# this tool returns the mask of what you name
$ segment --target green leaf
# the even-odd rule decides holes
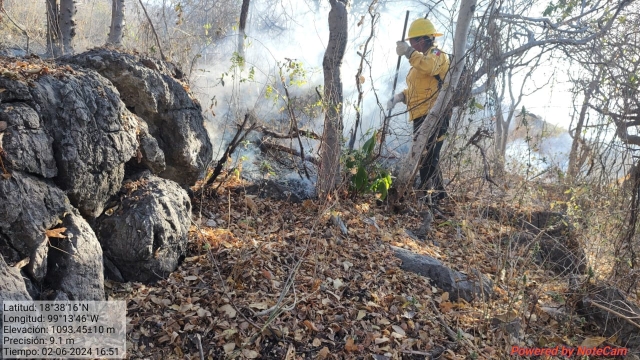
[[[366,171],[363,166],[358,166],[358,168],[357,172],[354,176],[354,184],[357,192],[362,192],[366,189],[368,181],[368,175]]]
[[[366,141],[362,148],[363,151],[367,157],[371,156],[375,147],[376,141],[377,131],[378,130],[374,131],[373,135],[370,139]]]
[[[479,110],[484,110],[484,106],[481,104],[477,102],[474,103],[474,104],[476,108],[481,109]]]

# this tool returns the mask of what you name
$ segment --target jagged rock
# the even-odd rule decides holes
[[[10,301],[23,301],[32,300],[32,299],[25,286],[25,282],[23,280],[19,270],[15,268],[8,266],[3,257],[0,255],[0,303],[5,300]],[[2,306],[0,306],[0,316],[2,313]]]
[[[574,273],[584,274],[587,269],[587,262],[585,253],[577,240],[575,229],[566,215],[557,212],[543,211],[528,213],[512,213],[496,208],[488,208],[486,216],[502,222],[507,222],[522,231],[517,231],[508,238],[503,239],[503,242],[510,242],[518,246],[524,246],[531,251],[536,263],[546,266],[559,275]]]
[[[46,281],[50,288],[63,293],[71,300],[90,300],[99,301],[104,300],[103,254],[100,244],[88,223],[75,211],[65,216],[61,226],[66,228],[64,234],[67,238],[51,238],[52,247],[49,252],[47,277]]]
[[[46,254],[41,253],[47,249],[42,247],[46,242],[45,231],[57,225],[64,213],[70,210],[69,204],[64,192],[47,182],[30,175],[14,171],[9,179],[0,178],[0,232],[7,243],[6,247],[11,249],[15,261],[20,260],[25,257],[30,257],[31,261],[27,270],[34,279],[42,279],[45,274],[39,271],[46,268]]]
[[[123,185],[120,199],[113,203],[105,213],[97,219],[95,227],[105,255],[117,268],[124,279],[130,281],[149,282],[168,277],[169,273],[175,270],[186,254],[188,229],[190,224],[191,203],[186,192],[173,181],[162,179],[145,172]]]
[[[567,246],[567,242],[565,237],[555,237],[544,234],[540,234],[536,236],[527,232],[518,232],[511,235],[509,239],[502,240],[505,242],[509,241],[513,244],[519,247],[527,250],[537,264],[547,267],[558,275],[577,274],[584,274],[586,270],[586,258],[583,249],[572,249]]]
[[[640,350],[640,332],[637,326],[622,318],[618,314],[626,317],[637,324],[638,315],[640,314],[640,307],[632,301],[627,300],[621,291],[612,287],[606,287],[600,286],[588,291],[588,295],[577,302],[577,310],[578,314],[584,317],[587,322],[594,324],[599,327],[602,332],[603,336],[611,337],[613,336],[617,337],[617,343],[625,347],[636,350]]]
[[[124,176],[124,163],[135,155],[137,146],[135,121],[121,102],[117,90],[107,81],[94,71],[77,71],[75,75],[59,79],[52,76],[43,76],[35,81],[31,93],[47,132],[53,137],[53,149],[58,171],[55,181],[66,192],[72,204],[79,209],[82,215],[90,219],[99,216],[107,199],[118,191]]]
[[[57,175],[57,168],[53,154],[52,145],[53,139],[46,134],[39,117],[35,110],[23,103],[17,103],[15,104],[0,104],[0,121],[7,123],[6,131],[0,132],[0,146],[4,151],[6,161],[6,165],[15,170],[19,170],[41,176],[47,178],[53,177]]]
[[[183,186],[191,186],[202,176],[212,158],[212,146],[208,135],[204,127],[204,119],[200,105],[192,99],[184,88],[174,77],[181,77],[170,64],[146,59],[144,64],[138,56],[119,53],[103,49],[89,51],[63,60],[88,68],[92,68],[111,81],[120,92],[122,100],[132,112],[139,116],[148,124],[150,133],[157,141],[165,156],[166,168],[159,176],[176,181]],[[150,60],[155,66],[148,66]]]
[[[141,119],[135,115],[132,115],[136,117],[138,125],[138,131],[139,153],[127,163],[126,174],[134,174],[143,170],[149,170],[154,174],[158,174],[165,170],[166,166],[164,152],[160,148],[157,141],[149,132],[148,125]]]
[[[8,78],[0,76],[0,88],[4,89],[4,91],[0,93],[0,103],[6,103],[22,101],[28,101],[32,100],[29,88],[25,83],[17,81],[12,80]]]
[[[401,268],[406,271],[409,271],[430,278],[434,285],[444,291],[449,293],[450,298],[455,302],[459,297],[469,302],[478,297],[483,298],[487,298],[493,294],[493,283],[483,275],[479,274],[481,278],[480,281],[470,279],[467,275],[451,269],[442,264],[439,260],[433,258],[425,255],[416,254],[410,251],[400,248],[392,246],[396,257],[400,258],[402,262]]]

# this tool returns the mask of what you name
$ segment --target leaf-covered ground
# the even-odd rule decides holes
[[[590,336],[580,321],[563,308],[572,295],[566,292],[566,281],[533,264],[529,258],[506,250],[501,239],[514,230],[508,226],[481,216],[484,199],[455,198],[442,208],[447,216],[436,216],[426,241],[416,241],[404,230],[419,228],[421,221],[419,203],[405,215],[394,214],[384,207],[376,206],[375,199],[340,199],[325,205],[309,200],[299,204],[256,198],[228,187],[219,188],[216,196],[204,195],[194,202],[194,221],[190,237],[190,253],[181,266],[168,279],[152,285],[107,283],[110,298],[128,300],[128,357],[159,359],[221,359],[225,358],[300,359],[485,359],[518,358],[509,354],[512,345],[547,347],[562,344],[568,346],[605,344],[616,340]],[[471,274],[478,270],[495,281],[495,298],[471,303],[449,301],[449,295],[431,285],[428,279],[402,270],[389,245],[399,246],[439,259],[456,270]],[[329,219],[332,215],[341,217],[348,229],[347,236]],[[507,202],[495,206],[510,207]]]

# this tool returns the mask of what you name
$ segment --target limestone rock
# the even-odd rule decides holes
[[[99,216],[107,199],[118,191],[124,176],[124,164],[135,155],[137,146],[135,121],[121,102],[117,91],[109,82],[94,71],[76,71],[75,76],[68,76],[61,79],[51,76],[43,76],[34,82],[35,86],[31,92],[48,134],[53,137],[53,149],[58,170],[58,175],[55,179],[56,184],[66,191],[70,201],[87,219]]]
[[[95,227],[106,257],[119,271],[124,280],[131,281],[151,282],[166,277],[175,270],[186,254],[188,229],[190,225],[191,203],[186,191],[179,187],[175,182],[157,177],[146,172],[124,184],[121,193],[120,199],[111,204],[109,209],[97,219]]]
[[[184,187],[193,185],[204,173],[212,158],[212,145],[204,126],[204,119],[200,105],[192,99],[182,85],[175,79],[181,76],[171,64],[152,60],[153,66],[149,66],[150,60],[102,49],[86,52],[63,60],[88,68],[94,69],[113,83],[120,93],[122,100],[133,113],[139,116],[148,124],[149,132],[157,141],[165,156],[166,168],[159,176],[176,181]]]
[[[480,273],[481,280],[472,280],[469,276],[449,268],[436,259],[425,255],[420,255],[404,249],[392,246],[396,256],[402,260],[402,265],[400,266],[403,270],[412,272],[429,278],[433,283],[433,285],[449,293],[450,299],[456,301],[459,297],[469,302],[478,297],[482,298],[486,298],[492,295],[493,291],[493,283]]]
[[[90,300],[99,301],[104,300],[103,254],[99,242],[90,226],[75,210],[65,216],[61,226],[66,228],[65,238],[51,238],[52,247],[49,251],[47,280],[48,286],[54,290],[65,293],[70,300]]]

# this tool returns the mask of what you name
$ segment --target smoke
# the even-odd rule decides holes
[[[275,2],[268,0],[253,0],[251,4],[246,30],[244,67],[234,66],[233,60],[237,42],[236,34],[231,34],[205,50],[198,66],[194,87],[204,108],[212,108],[208,115],[207,124],[218,158],[235,130],[232,124],[242,119],[247,111],[254,111],[263,122],[274,124],[289,124],[289,116],[282,102],[265,96],[270,86],[282,94],[279,69],[290,60],[301,63],[306,74],[305,83],[289,86],[290,98],[303,97],[317,100],[317,92],[323,84],[322,62],[329,35],[328,22],[329,4],[325,1],[306,1],[286,0]],[[401,39],[406,9],[411,11],[409,23],[419,17],[424,17],[425,5],[412,1],[382,2],[377,8],[380,13],[375,25],[375,33],[369,44],[363,71],[363,101],[360,108],[362,123],[357,132],[356,147],[372,134],[372,130],[380,128],[386,114],[386,109],[381,109],[392,95],[392,86],[398,58],[395,52],[396,41]],[[344,138],[348,139],[356,118],[357,89],[355,77],[362,58],[358,56],[371,32],[371,19],[364,5],[357,1],[358,7],[349,11],[349,30],[347,46],[341,69],[344,95]],[[392,152],[399,152],[410,140],[411,130],[405,106],[398,103],[393,114],[388,145]],[[256,147],[246,146],[237,156],[248,158],[243,163],[243,171],[248,170],[260,177]],[[309,118],[301,116],[297,119],[301,126],[322,133],[323,115],[319,111],[317,116]],[[405,88],[405,78],[409,68],[407,60],[403,57],[399,71],[396,93]],[[304,140],[305,151],[317,155],[318,141]],[[439,38],[439,45],[446,52],[450,52],[450,37]],[[434,15],[435,24],[447,24],[446,18],[436,19]],[[440,32],[451,33],[442,26]],[[285,67],[285,74],[291,70]]]

